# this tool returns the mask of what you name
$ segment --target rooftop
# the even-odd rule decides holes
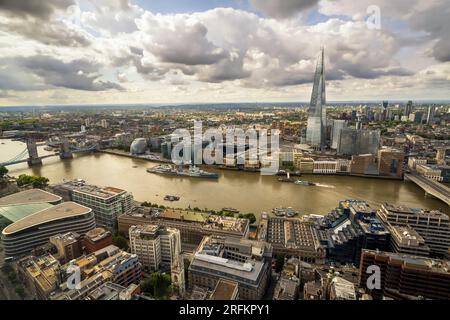
[[[246,241],[242,239],[237,243],[234,239],[222,237],[209,236],[204,238],[194,256],[191,267],[203,270],[214,270],[213,272],[217,274],[230,275],[234,280],[243,279],[249,281],[256,282],[266,262],[260,259],[262,256],[261,250],[270,250],[270,248],[266,248],[266,244],[254,241]],[[242,261],[239,261],[229,258],[227,254],[229,250],[233,255],[239,255]]]
[[[87,184],[84,180],[74,180],[72,181],[65,182],[55,187],[69,190],[73,192],[77,192],[103,199],[108,199],[120,194],[127,192],[124,190],[112,187],[101,187]]]
[[[61,197],[40,189],[30,189],[0,198],[0,207],[6,206],[21,205],[27,204],[48,203],[53,204],[61,201],[62,199]]]
[[[392,261],[396,261],[397,263],[401,263],[405,266],[407,266],[418,269],[426,270],[439,273],[450,274],[450,261],[446,260],[434,259],[426,257],[421,257],[417,256],[398,253],[385,252],[363,249],[363,253],[367,254],[371,254],[379,256],[383,256],[388,258]]]
[[[13,223],[18,221],[26,217],[35,213],[43,210],[52,207],[52,205],[44,202],[42,203],[26,204],[22,205],[2,206],[0,208],[0,216],[2,216],[8,220]]]
[[[103,228],[99,227],[94,229],[93,229],[86,233],[86,238],[88,238],[92,241],[95,242],[110,236],[111,234],[111,232]]]
[[[450,220],[449,216],[442,212],[438,210],[427,210],[419,208],[413,208],[400,205],[395,205],[386,203],[382,205],[382,208],[389,212],[416,215],[422,216],[439,218],[445,220]]]
[[[91,212],[93,210],[91,209],[73,202],[64,202],[64,203],[45,209],[21,219],[5,228],[2,233],[5,235],[14,233],[28,228],[46,223],[53,221],[76,216],[83,215]]]
[[[231,281],[223,279],[220,279],[217,283],[217,284],[214,291],[211,296],[210,300],[231,300],[235,299],[237,293],[238,287],[238,283]]]

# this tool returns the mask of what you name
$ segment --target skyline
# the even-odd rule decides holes
[[[388,2],[384,0],[362,1],[353,6],[349,0],[261,1],[209,1],[181,0],[166,2],[82,0],[49,1],[31,6],[25,1],[6,1],[0,5],[0,106],[130,104],[251,103],[308,101],[312,88],[316,58],[321,46],[325,47],[325,63],[327,67],[327,93],[329,101],[446,100],[450,99],[450,51],[446,19],[449,9],[444,0],[426,1],[421,0]],[[370,5],[380,8],[381,29],[368,28]]]

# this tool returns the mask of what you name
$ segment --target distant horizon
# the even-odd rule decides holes
[[[289,105],[298,104],[309,105],[310,101],[276,101],[272,102],[270,101],[248,102],[228,102],[184,102],[162,103],[80,103],[33,105],[10,105],[0,106],[0,112],[2,109],[23,108],[48,108],[61,107],[106,107],[110,106],[115,107],[129,107],[138,106],[142,107],[146,106],[151,107],[169,107],[173,106],[176,107],[202,105],[259,105],[273,105],[275,108],[277,104],[284,105]],[[394,99],[390,100],[386,99],[385,100],[379,99],[381,100],[343,100],[327,101],[327,106],[334,104],[356,104],[361,103],[380,104],[384,101],[387,101],[391,104],[406,103],[411,100],[414,103],[428,104],[427,103],[437,104],[441,103],[446,104],[450,104],[450,99]]]

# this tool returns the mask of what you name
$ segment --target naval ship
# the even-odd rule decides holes
[[[165,175],[182,176],[188,177],[201,178],[218,179],[219,175],[217,173],[213,173],[202,170],[195,166],[189,166],[189,169],[177,168],[171,165],[160,165],[155,167],[147,169],[147,172],[152,173]]]

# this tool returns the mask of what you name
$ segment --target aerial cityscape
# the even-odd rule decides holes
[[[445,0],[372,1],[328,0],[228,0],[212,1],[74,0],[33,2],[29,0],[0,1],[0,262],[0,300],[102,300],[189,301],[175,311],[180,315],[269,315],[271,306],[281,300],[297,303],[301,300],[450,300],[450,86],[449,7]],[[193,307],[194,303],[213,301],[244,301],[230,310]],[[245,301],[265,302],[245,305]]]

